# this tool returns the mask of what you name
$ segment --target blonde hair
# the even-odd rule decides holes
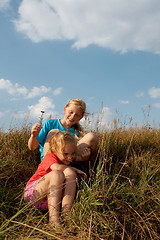
[[[80,98],[74,98],[70,100],[65,107],[68,107],[72,104],[76,105],[80,107],[81,107],[83,114],[85,113],[86,109],[86,103]]]
[[[68,107],[72,104],[79,106],[82,110],[82,112],[83,116],[86,112],[86,103],[80,98],[74,98],[70,100],[65,107]],[[81,125],[78,123],[77,122],[74,126],[75,130],[75,137],[78,139],[84,136],[83,130]],[[78,138],[78,132],[79,130],[79,135],[80,135]]]
[[[56,155],[57,155],[57,152],[61,152],[63,155],[63,150],[65,145],[68,143],[69,143],[73,144],[77,146],[77,140],[75,138],[70,132],[66,131],[60,131],[62,132],[55,133],[52,137],[49,143],[50,145],[50,151]]]

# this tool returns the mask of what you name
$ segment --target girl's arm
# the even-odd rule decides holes
[[[56,163],[55,163],[50,166],[51,170],[54,170],[63,171],[67,168],[71,168],[72,169],[78,174],[83,175],[81,176],[85,179],[87,179],[87,174],[84,172],[76,168],[62,164]]]
[[[53,163],[50,167],[51,171],[52,170],[64,171],[68,166],[69,168],[69,166],[62,164],[57,163]]]
[[[76,173],[82,175],[83,178],[86,179],[87,179],[87,174],[84,172],[76,168],[72,167],[71,167]]]
[[[31,131],[31,135],[28,141],[28,147],[30,150],[34,150],[38,147],[39,143],[36,138],[37,138],[37,136],[40,131],[42,127],[43,126],[39,123],[35,123],[32,128]]]

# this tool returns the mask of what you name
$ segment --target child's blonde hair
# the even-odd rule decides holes
[[[58,151],[59,153],[59,150],[62,154],[63,156],[63,151],[65,144],[70,143],[71,143],[77,146],[77,140],[75,138],[70,132],[66,131],[60,131],[62,132],[55,133],[52,137],[49,143],[50,145],[50,151],[56,155]]]
[[[80,107],[81,107],[83,114],[85,113],[86,109],[86,103],[80,98],[74,98],[70,100],[65,107],[68,107],[72,104],[76,105]]]
[[[86,103],[80,98],[74,98],[70,100],[65,107],[68,107],[72,104],[79,106],[82,110],[82,114],[84,115],[86,111]],[[78,137],[83,137],[84,135],[83,130],[80,124],[78,123],[77,122],[74,126],[75,130],[75,135],[78,140],[77,130],[78,132],[79,130],[79,134],[80,136]]]

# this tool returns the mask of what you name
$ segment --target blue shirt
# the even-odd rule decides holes
[[[73,125],[71,129],[65,129],[61,124],[59,119],[48,119],[50,120],[46,120],[42,125],[42,128],[37,137],[37,140],[40,142],[39,147],[41,162],[44,156],[43,151],[44,144],[45,142],[49,131],[53,129],[59,129],[61,131],[65,131],[63,130],[70,132],[74,137],[75,135],[75,129]],[[77,133],[78,135],[79,137],[79,132]]]

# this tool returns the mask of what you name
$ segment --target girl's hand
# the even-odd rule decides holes
[[[89,147],[85,147],[82,152],[81,154],[82,158],[84,161],[88,160],[91,154],[91,148]]]
[[[38,147],[39,143],[36,138],[42,127],[43,126],[39,123],[35,123],[32,128],[31,131],[31,135],[28,141],[28,147],[30,150],[34,150]]]
[[[76,172],[78,174],[82,175],[82,176],[86,181],[87,177],[87,174],[84,172],[76,168],[72,167]]]
[[[91,148],[89,147],[84,147],[83,150],[82,148],[79,154],[80,155],[77,155],[76,161],[87,161],[91,155]]]
[[[85,172],[78,170],[81,172],[76,172],[81,175],[82,175],[82,176],[86,181],[87,177],[87,174]]]
[[[67,168],[71,168],[78,174],[83,175],[81,176],[85,179],[87,179],[87,174],[84,172],[76,168],[64,165],[65,164],[53,163],[50,167],[51,170],[56,170],[63,171]]]
[[[31,130],[31,134],[33,137],[37,137],[38,134],[42,128],[42,125],[41,124],[37,122],[37,123],[34,124]]]

